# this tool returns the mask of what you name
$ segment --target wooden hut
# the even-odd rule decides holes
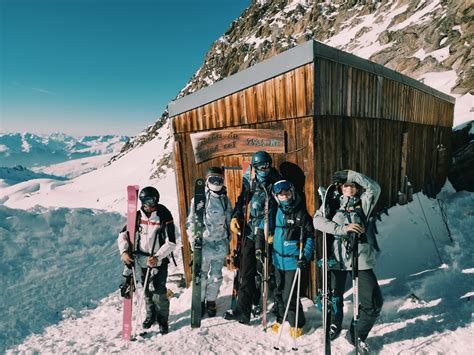
[[[171,102],[168,106],[175,142],[174,150],[183,247],[183,257],[188,285],[190,280],[188,240],[185,231],[185,221],[193,191],[194,180],[203,175],[209,166],[239,167],[257,150],[266,150],[272,153],[275,167],[305,193],[309,213],[313,214],[319,206],[317,191],[318,186],[327,186],[334,170],[351,169],[367,174],[381,184],[382,193],[376,208],[395,205],[408,177],[415,192],[429,185],[432,191],[438,191],[444,182],[448,172],[451,128],[453,123],[454,99],[419,82],[380,65],[333,48],[315,41],[309,41],[187,96]],[[233,168],[226,171],[226,183],[231,201],[235,202],[241,186],[242,171]],[[308,295],[314,296],[316,283],[313,264]]]

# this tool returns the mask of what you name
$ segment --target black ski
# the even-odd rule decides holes
[[[322,279],[321,286],[318,297],[321,306],[323,322],[324,346],[324,355],[331,355],[330,325],[332,301],[330,286],[330,274],[328,266],[328,234],[323,231],[322,242],[322,248],[321,273]],[[336,185],[332,184],[326,190],[320,187],[318,191],[322,200],[323,214],[327,219],[330,209],[328,197],[331,198],[336,189]]]
[[[201,324],[201,285],[202,251],[202,238],[204,226],[205,195],[205,181],[202,179],[197,179],[195,183],[194,196],[194,207],[196,215],[194,227],[195,238],[194,243],[192,278],[192,294],[191,317],[191,328],[199,328]]]
[[[240,287],[241,269],[243,265],[241,263],[242,259],[241,257],[241,253],[243,246],[245,236],[245,232],[247,225],[247,204],[249,200],[251,187],[250,188],[245,199],[244,205],[243,222],[241,228],[241,233],[237,236],[237,240],[236,247],[233,253],[233,265],[235,270],[234,275],[232,295],[231,302],[231,309],[235,310],[237,303],[237,297],[238,291]],[[242,164],[242,179],[250,165],[250,162],[244,161]],[[252,174],[253,170],[251,166],[250,176],[250,180],[252,180]]]

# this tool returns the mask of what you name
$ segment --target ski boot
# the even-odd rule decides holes
[[[159,324],[159,333],[163,335],[167,334],[169,331],[169,327],[168,322],[164,322]]]
[[[291,337],[296,338],[300,337],[303,333],[303,328],[290,327],[290,328],[289,332]]]
[[[154,313],[153,313],[149,315],[148,314],[145,320],[142,325],[143,329],[148,329],[155,323],[156,319],[156,317]]]
[[[340,334],[342,329],[341,327],[336,325],[337,324],[331,324],[329,332],[330,340],[332,341],[336,339]]]
[[[207,313],[209,317],[215,317],[216,315],[216,302],[214,301],[207,301]]]
[[[278,334],[279,332],[279,331],[281,324],[277,321],[272,324],[271,329],[274,334]]]

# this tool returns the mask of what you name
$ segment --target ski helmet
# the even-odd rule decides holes
[[[258,166],[266,163],[269,164],[270,167],[272,163],[272,159],[270,155],[265,151],[258,151],[252,155],[252,158],[251,163],[253,167],[257,167]]]
[[[222,190],[224,183],[224,171],[222,168],[218,167],[209,167],[206,173],[206,182],[207,186],[211,191],[218,192]]]
[[[151,186],[149,186],[142,189],[139,195],[139,198],[142,204],[142,205],[155,206],[158,204],[160,196],[158,190]]]

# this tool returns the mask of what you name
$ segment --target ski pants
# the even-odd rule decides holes
[[[359,300],[360,304],[359,309],[358,335],[364,342],[367,337],[375,322],[380,314],[383,304],[383,298],[375,275],[372,269],[367,270],[359,270]],[[331,288],[333,291],[333,299],[336,303],[337,312],[331,311],[331,323],[341,327],[343,318],[343,297],[347,275],[351,276],[351,271],[331,270]],[[353,335],[353,323],[351,320],[351,332]]]
[[[224,258],[220,257],[218,259],[214,259],[210,257],[203,257],[202,268],[201,280],[202,284],[201,291],[201,301],[207,300],[208,301],[216,301],[223,279],[222,270],[224,263]]]
[[[170,303],[167,294],[167,289],[166,284],[168,273],[168,263],[164,263],[157,268],[151,268],[147,287],[145,293],[146,316],[154,318],[160,324],[168,324],[169,308]],[[142,268],[142,279],[144,282],[147,270],[146,268]]]
[[[251,309],[257,298],[259,300],[260,290],[257,290],[256,284],[257,266],[257,262],[255,254],[255,241],[248,238],[243,243],[240,273],[241,281],[240,286],[238,291],[236,311],[244,317],[250,319]]]
[[[277,304],[278,315],[277,316],[277,322],[281,324],[283,320],[284,314],[288,303],[292,285],[296,274],[296,270],[279,270],[276,267],[274,273],[275,277],[276,287],[274,291],[275,300]],[[295,286],[288,310],[287,319],[291,327],[295,327],[296,321],[296,311],[297,303],[299,308],[298,315],[298,328],[302,328],[305,323],[305,318],[301,302],[297,298],[297,283]]]

